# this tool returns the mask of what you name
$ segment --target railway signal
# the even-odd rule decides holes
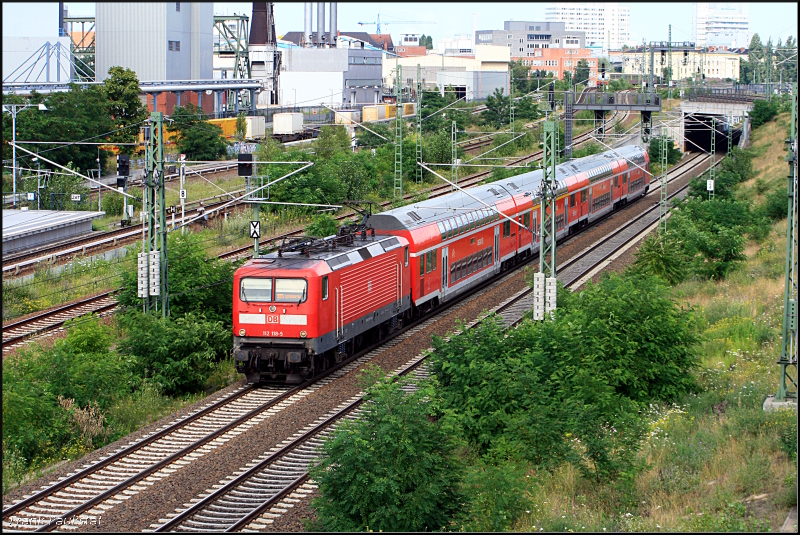
[[[167,245],[167,232],[164,181],[163,112],[152,112],[150,116],[150,126],[147,130],[146,167],[145,179],[143,183],[143,221],[147,231],[143,244],[143,252],[140,258],[144,257],[147,267],[146,271],[149,278],[149,288],[146,296],[142,296],[140,286],[140,297],[144,298],[144,311],[158,310],[160,297],[162,317],[169,315]]]

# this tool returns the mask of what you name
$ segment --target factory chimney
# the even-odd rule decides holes
[[[330,25],[329,42],[330,46],[335,47],[338,39],[338,33],[337,6],[337,2],[330,2]]]
[[[324,9],[324,2],[317,2],[317,21],[316,38],[316,42],[317,46],[321,45],[323,41],[324,29],[325,24],[324,23],[325,18]]]
[[[311,33],[312,33],[312,2],[304,2],[304,37],[305,46],[309,46],[312,41]]]

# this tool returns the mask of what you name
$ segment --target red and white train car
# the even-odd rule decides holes
[[[341,238],[327,238],[321,249],[310,241],[288,250],[254,259],[237,270],[234,279],[234,353],[237,369],[247,375],[248,381],[271,380],[298,382],[359,349],[366,342],[396,329],[413,314],[421,314],[483,282],[538,251],[541,202],[537,196],[542,176],[541,169],[485,185],[413,204],[369,216],[363,223],[374,233],[343,244]],[[650,179],[648,154],[640,146],[627,147],[557,165],[556,239],[567,235],[647,192]]]

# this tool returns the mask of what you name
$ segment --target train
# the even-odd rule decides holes
[[[233,286],[233,351],[236,368],[250,383],[265,382],[297,384],[330,367],[444,303],[466,293],[539,251],[539,213],[542,205],[538,194],[543,173],[540,169],[469,189],[469,194],[460,191],[375,214],[366,214],[358,227],[341,227],[337,234],[324,238],[301,237],[285,240],[274,252],[253,258],[235,271]],[[556,167],[556,239],[560,239],[647,193],[650,186],[649,158],[645,149],[634,144],[619,149],[563,163]]]

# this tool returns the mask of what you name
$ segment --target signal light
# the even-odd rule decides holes
[[[241,154],[241,152],[238,156],[238,176],[243,176],[247,177],[253,175],[253,154]]]
[[[117,156],[117,174],[124,177],[130,175],[130,156],[128,155],[121,154]]]

